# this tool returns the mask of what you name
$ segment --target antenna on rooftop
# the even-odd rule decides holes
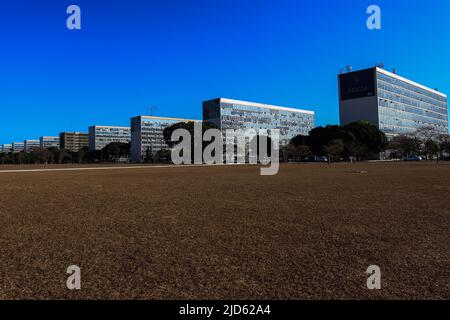
[[[381,63],[377,63],[376,66],[377,67],[383,69],[384,69],[384,64],[382,61]]]
[[[393,74],[397,74],[397,69],[395,67],[393,70]]]
[[[148,106],[150,107],[143,108],[141,109],[148,110],[149,114],[147,115],[151,116],[154,116],[156,111],[157,111],[158,107],[157,109],[157,106],[153,105]]]
[[[350,65],[349,64],[346,68],[347,72],[351,72],[352,70],[352,66]]]
[[[156,111],[157,111],[158,107],[156,106],[152,105],[149,107],[150,111],[150,116],[154,116]]]

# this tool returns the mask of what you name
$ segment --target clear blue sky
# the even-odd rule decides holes
[[[156,115],[201,118],[201,101],[219,96],[315,110],[318,125],[338,123],[337,73],[348,64],[360,69],[383,61],[387,69],[397,68],[399,74],[450,94],[450,0],[317,0],[313,1],[287,0],[162,0],[155,1],[121,0],[2,0],[0,4],[0,104],[1,112],[0,143],[57,134],[62,131],[87,131],[88,125],[129,125],[129,117],[147,113],[146,106],[157,105]],[[66,7],[71,4],[80,5],[82,12],[82,31],[69,31],[66,27]],[[382,31],[371,31],[366,28],[366,8],[371,4],[378,4],[382,10]]]

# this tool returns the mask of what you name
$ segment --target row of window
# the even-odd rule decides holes
[[[406,82],[386,75],[378,72],[377,77],[378,79],[390,84],[392,84],[398,87],[408,90],[410,94],[414,94],[418,99],[422,99],[432,104],[436,104],[436,102],[442,102],[447,103],[446,97],[424,89]],[[421,96],[417,96],[417,94],[420,95]]]
[[[379,107],[390,108],[387,110],[392,110],[391,112],[405,113],[409,115],[415,115],[427,118],[431,120],[437,120],[443,123],[447,123],[447,116],[445,115],[434,113],[427,110],[419,109],[415,108],[393,101],[385,100],[383,99],[379,99]]]
[[[380,129],[385,132],[386,127],[404,128],[412,132],[422,127],[427,126],[431,126],[435,128],[439,132],[445,133],[448,132],[448,126],[444,123],[437,123],[428,121],[428,119],[424,119],[419,117],[412,117],[409,115],[394,113],[390,110],[380,110],[380,115],[379,117]]]
[[[140,124],[140,130],[136,130],[136,125],[132,126],[133,132],[140,132],[140,146],[141,156],[144,156],[148,149],[154,152],[168,147],[165,141],[163,136],[163,132],[165,128],[170,126],[179,122],[180,121],[172,120],[173,121],[154,119],[142,119],[142,121],[136,124]]]
[[[379,93],[379,97],[401,102],[405,104],[408,104],[415,107],[429,110],[446,115],[447,109],[446,103],[441,103],[441,105],[436,104],[432,104],[415,98],[414,97],[406,96],[400,92],[396,91],[396,89],[383,84],[380,81],[378,89]]]

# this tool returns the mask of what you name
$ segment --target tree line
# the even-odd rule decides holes
[[[416,132],[406,135],[398,135],[389,140],[383,132],[379,130],[376,126],[365,121],[359,121],[343,126],[331,125],[324,127],[317,127],[310,131],[308,136],[304,136],[300,135],[292,139],[288,145],[282,147],[280,151],[282,161],[303,161],[312,159],[313,156],[325,156],[329,162],[344,160],[345,161],[359,161],[364,160],[379,159],[381,153],[391,159],[401,159],[413,155],[419,155],[424,156],[427,160],[434,159],[438,159],[449,160],[450,148],[450,135],[437,133],[433,127],[425,127],[419,128]]]
[[[380,153],[384,153],[393,159],[399,159],[413,155],[423,155],[427,160],[436,159],[450,160],[450,135],[437,133],[433,127],[425,127],[418,129],[415,133],[407,135],[400,135],[388,140],[385,134],[375,126],[365,121],[358,121],[345,126],[331,125],[312,129],[307,136],[300,135],[293,138],[288,145],[280,147],[280,161],[310,161],[317,157],[325,157],[329,162],[344,161],[357,161],[375,159],[379,159]],[[50,164],[73,163],[109,163],[126,162],[130,160],[131,142],[127,143],[114,142],[109,144],[101,150],[89,151],[89,147],[83,147],[77,152],[51,147],[47,149],[35,148],[29,152],[9,153],[0,153],[0,164]],[[178,123],[166,128],[163,132],[163,138],[168,147],[155,151],[148,147],[142,160],[147,163],[171,163],[171,149],[176,143],[171,141],[172,133],[177,129],[185,129],[194,135],[194,123]],[[203,135],[208,129],[218,128],[210,123],[202,123],[202,130]],[[266,148],[270,151],[270,145]],[[192,138],[192,149],[194,143]],[[205,141],[203,148],[207,145]],[[270,138],[267,143],[271,143]]]
[[[450,160],[450,134],[441,134],[436,132],[433,127],[422,127],[413,134],[407,135],[400,135],[392,139],[389,146],[392,158],[397,158],[406,157],[412,155],[418,155],[422,156],[427,160]]]
[[[288,145],[282,147],[280,151],[281,159],[285,161],[302,161],[309,160],[313,157],[324,156],[330,162],[342,160],[353,160],[351,161],[374,159],[388,147],[388,141],[387,136],[375,126],[365,121],[358,121],[345,126],[331,125],[324,127],[317,127],[311,130],[308,136],[301,135],[294,137]]]
[[[107,145],[101,150],[90,151],[88,147],[81,148],[78,152],[74,152],[56,147],[42,148],[34,148],[27,152],[24,151],[16,153],[0,153],[0,164],[51,164],[74,163],[113,163],[121,161],[119,160],[129,161],[130,155],[130,149],[131,143],[120,143],[116,142]]]

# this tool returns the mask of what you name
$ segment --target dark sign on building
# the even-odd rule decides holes
[[[340,85],[340,90],[341,100],[348,100],[353,99],[373,96],[376,94],[375,77],[375,68],[339,75]]]

